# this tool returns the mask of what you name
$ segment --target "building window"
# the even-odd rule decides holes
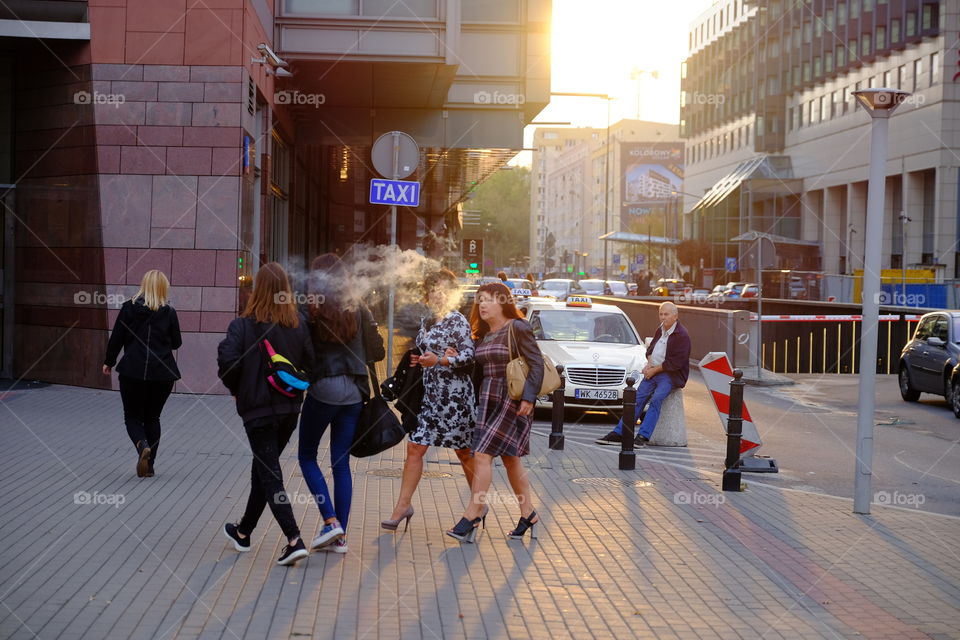
[[[830,118],[827,111],[828,104],[825,96],[821,96],[819,99],[820,121],[822,122]]]
[[[886,26],[878,26],[876,30],[876,48],[879,50],[886,48],[887,45],[886,40]]]
[[[906,18],[906,37],[912,37],[916,35],[916,22],[917,16],[916,12],[908,12]]]
[[[847,114],[850,103],[851,98],[850,91],[849,87],[845,87],[842,91],[843,100],[842,101],[842,113]]]
[[[825,17],[826,29],[831,32],[834,30],[835,24],[835,18],[834,9],[830,8],[826,10]]]
[[[931,54],[930,86],[936,84],[939,79],[939,52],[935,52]]]
[[[808,121],[812,125],[817,122],[817,118],[818,112],[816,106],[816,101],[812,100],[808,103],[809,115]]]
[[[875,82],[876,78],[875,76],[872,76],[867,79],[867,88],[875,88],[876,84]]]
[[[863,0],[863,13],[869,12],[874,10],[874,0]]]
[[[871,47],[872,41],[872,37],[870,33],[862,34],[861,43],[861,55],[865,57],[870,56],[872,52]]]
[[[822,75],[822,64],[821,59],[818,55],[814,58],[813,69],[813,73],[816,78]]]
[[[914,74],[912,92],[915,92],[918,88],[922,88],[920,81],[920,78],[923,72],[923,59],[921,58],[914,61]]]
[[[856,38],[848,40],[848,54],[850,57],[852,63],[858,58],[858,42]]]
[[[825,52],[824,63],[825,72],[828,74],[833,72],[833,50],[829,50]]]
[[[938,25],[937,5],[929,4],[923,5],[922,22],[922,28],[925,30],[935,29]]]
[[[839,98],[838,91],[834,91],[831,95],[830,118],[832,119],[838,115],[838,102]]]
[[[811,79],[811,66],[809,61],[803,61],[803,81],[808,83]]]
[[[805,105],[801,104],[797,106],[797,128],[802,128],[804,125],[804,106]]]
[[[787,110],[787,115],[788,131],[792,131],[796,128],[795,117],[795,111],[793,107],[789,107]]]
[[[883,75],[883,88],[893,88],[891,84],[892,78],[892,71],[886,71]]]
[[[840,27],[846,25],[847,19],[847,8],[845,2],[842,1],[837,4],[837,23]]]
[[[799,66],[793,66],[793,81],[791,85],[796,86],[800,85],[800,70]]]
[[[859,18],[860,0],[851,0],[849,5],[850,9],[849,14],[851,20]]]
[[[900,65],[897,70],[897,81],[896,88],[902,90],[906,85],[906,65]]]
[[[901,37],[901,22],[899,18],[891,19],[890,26],[890,40],[891,46],[900,41]]]
[[[846,50],[842,45],[836,49],[836,64],[838,68],[842,67],[846,65]]]
[[[812,30],[810,21],[805,21],[803,24],[803,42],[806,44],[810,44],[812,41]]]

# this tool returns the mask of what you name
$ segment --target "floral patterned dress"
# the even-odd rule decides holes
[[[438,321],[424,318],[415,342],[423,354],[429,350],[442,358],[447,348],[451,347],[458,351],[458,356],[450,358],[450,366],[438,365],[423,368],[424,394],[416,430],[409,435],[409,440],[417,444],[458,449],[470,448],[474,435],[474,390],[469,367],[464,366],[472,363],[474,358],[474,348],[469,322],[459,311],[452,311]]]

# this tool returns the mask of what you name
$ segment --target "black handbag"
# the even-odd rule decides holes
[[[393,447],[401,442],[406,434],[398,418],[381,394],[377,380],[376,374],[372,367],[368,367],[371,380],[373,384],[373,395],[365,401],[361,410],[351,448],[351,455],[360,458],[375,455]]]

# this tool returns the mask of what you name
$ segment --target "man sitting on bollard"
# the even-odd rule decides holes
[[[643,446],[649,441],[658,421],[662,404],[669,393],[675,389],[684,387],[689,375],[689,359],[691,348],[691,342],[688,332],[678,320],[678,307],[672,302],[663,302],[659,308],[659,318],[661,322],[646,353],[647,363],[642,372],[644,378],[637,388],[635,421],[638,419],[645,405],[649,404],[635,440],[635,446]],[[615,429],[600,439],[596,440],[597,444],[608,445],[621,444],[623,422],[622,418]]]

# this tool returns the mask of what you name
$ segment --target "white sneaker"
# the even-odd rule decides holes
[[[332,544],[342,538],[344,534],[344,530],[337,521],[324,525],[320,533],[313,541],[311,545],[311,549],[322,549]]]
[[[348,553],[348,548],[345,537],[341,537],[333,543],[323,547],[318,550],[323,551],[344,554]]]

